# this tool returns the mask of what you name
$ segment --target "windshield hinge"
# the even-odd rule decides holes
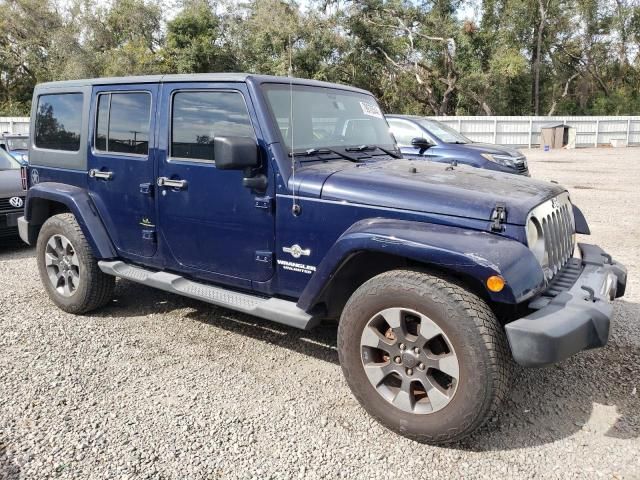
[[[504,223],[506,223],[507,216],[506,205],[503,203],[496,203],[495,207],[492,212],[491,217],[492,224],[491,225],[491,231],[496,232],[500,232],[504,231]]]
[[[257,262],[271,265],[273,262],[273,252],[270,251],[266,251],[260,250],[255,252],[255,261]]]

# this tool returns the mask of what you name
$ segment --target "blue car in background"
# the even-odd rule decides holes
[[[440,122],[425,117],[406,115],[386,115],[387,121],[404,157],[409,158],[417,158],[440,162],[465,164],[480,168],[529,176],[528,166],[525,156],[516,149],[504,146],[474,142],[450,127]]]
[[[29,137],[27,135],[11,134],[4,134],[0,139],[0,148],[4,149],[8,153],[19,162],[22,166],[26,166],[28,163],[29,152],[28,145],[28,141]]]

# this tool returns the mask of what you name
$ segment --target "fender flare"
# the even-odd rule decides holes
[[[76,186],[53,182],[44,182],[31,187],[27,194],[25,209],[25,219],[29,226],[29,243],[33,244],[37,238],[37,233],[40,227],[48,217],[48,210],[44,213],[38,210],[38,204],[40,200],[55,202],[65,205],[74,215],[86,238],[91,247],[96,258],[101,259],[117,258],[117,252],[112,242],[93,202],[87,190]]]
[[[589,235],[591,234],[589,226],[587,221],[582,211],[576,205],[572,204],[575,226],[575,233]]]
[[[545,286],[545,278],[541,267],[529,249],[518,241],[486,232],[476,231],[457,227],[411,221],[377,218],[362,220],[354,224],[341,235],[318,266],[298,300],[298,306],[307,312],[315,306],[325,289],[351,257],[365,251],[384,253],[402,257],[429,266],[478,279],[483,284],[490,275],[501,275],[507,283],[501,292],[486,291],[492,301],[510,304],[517,304],[533,296]]]

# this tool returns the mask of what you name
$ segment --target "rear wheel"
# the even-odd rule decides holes
[[[342,313],[338,334],[338,350],[343,371],[353,393],[367,411],[385,426],[403,435],[419,441],[435,443],[455,441],[469,434],[494,414],[508,390],[512,362],[502,327],[484,301],[451,280],[415,271],[397,270],[378,275],[361,286],[351,297]]]
[[[42,227],[38,237],[36,250],[39,274],[50,298],[61,309],[70,313],[84,313],[103,306],[112,299],[115,282],[115,278],[105,274],[98,268],[97,262],[85,237],[73,214],[65,213],[53,216],[46,221]]]

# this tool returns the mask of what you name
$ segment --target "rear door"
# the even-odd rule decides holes
[[[171,253],[164,256],[169,268],[192,273],[195,277],[246,287],[254,281],[261,282],[269,280],[273,276],[274,218],[272,209],[273,181],[269,181],[267,192],[257,192],[242,185],[245,172],[216,169],[213,141],[216,136],[237,136],[248,137],[260,144],[262,139],[245,83],[162,84],[162,106],[159,137],[158,181],[172,183],[158,187],[158,223],[162,245]],[[265,154],[259,171],[272,179]]]
[[[157,99],[158,86],[154,84],[144,85],[119,85],[94,88],[92,107],[93,131],[91,135],[91,147],[88,160],[89,176],[89,190],[101,217],[120,255],[126,258],[149,257],[155,255],[157,243],[155,235],[155,208],[153,196],[154,168],[154,111]]]

